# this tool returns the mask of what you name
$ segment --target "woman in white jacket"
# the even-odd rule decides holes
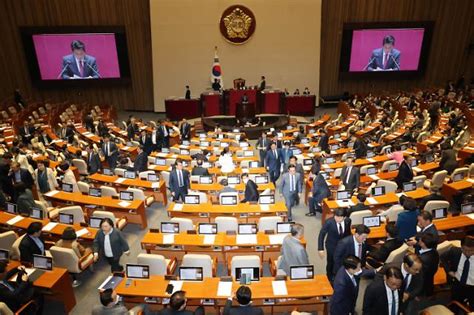
[[[43,161],[37,161],[37,169],[35,170],[36,186],[37,190],[42,194],[49,192],[58,188],[58,184],[53,170],[49,166],[49,160]]]
[[[221,167],[221,172],[226,175],[233,172],[235,168],[232,157],[232,153],[230,151],[228,147],[226,147],[222,152],[218,160],[218,162]]]
[[[73,172],[70,168],[70,166],[68,162],[65,162],[60,165],[61,170],[64,172],[64,177],[62,181],[64,183],[71,184],[73,187],[73,192],[79,192],[79,190],[75,176]]]

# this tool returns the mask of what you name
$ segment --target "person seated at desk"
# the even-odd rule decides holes
[[[234,188],[229,186],[228,182],[229,181],[225,178],[220,181],[220,185],[224,186],[223,187],[219,192],[218,194],[218,198],[219,200],[222,193],[232,192],[236,192],[238,191]]]
[[[360,182],[360,171],[358,167],[353,166],[353,160],[355,160],[351,157],[346,158],[346,163],[343,167],[341,171],[341,175],[340,177],[341,181],[341,185],[344,186],[344,190],[348,190],[351,192],[355,191],[356,193],[359,188]]]
[[[323,152],[330,153],[329,141],[329,137],[325,129],[320,129],[319,132],[320,137],[319,139],[318,146]]]
[[[236,292],[235,297],[240,306],[232,307],[232,302],[233,298],[229,297],[224,308],[223,315],[263,315],[264,313],[261,308],[252,306],[252,293],[250,287],[246,286],[240,286]]]
[[[365,158],[367,155],[368,146],[364,138],[362,137],[357,137],[354,131],[351,136],[351,140],[353,141],[353,149],[355,154],[355,158],[358,159]]]
[[[342,267],[338,271],[334,279],[334,292],[330,299],[330,315],[351,314],[355,314],[355,310],[359,289],[359,276],[362,272],[361,263],[360,258],[350,255],[344,259]]]
[[[296,223],[291,226],[291,234],[285,237],[282,244],[281,249],[281,258],[280,263],[278,267],[279,272],[283,271],[286,275],[290,275],[290,267],[293,266],[309,265],[309,260],[308,255],[305,248],[301,242],[304,236],[304,228],[302,224]]]
[[[38,294],[30,282],[24,266],[19,266],[6,272],[6,270],[9,262],[1,260],[0,263],[0,286],[0,301],[6,304],[11,311],[16,312],[25,304],[34,299],[36,303],[36,314],[42,314],[43,302],[43,296]],[[10,281],[16,274],[17,276],[15,281]]]
[[[210,175],[208,169],[203,167],[203,160],[201,159],[197,159],[196,162],[197,165],[192,169],[191,175],[198,176],[208,176]]]
[[[27,234],[23,238],[20,243],[19,247],[20,255],[20,261],[31,264],[33,263],[33,255],[45,255],[45,245],[43,239],[41,238],[42,230],[43,226],[41,222],[33,222],[29,224],[27,230]]]
[[[218,163],[221,167],[221,172],[224,174],[228,174],[234,171],[235,167],[234,162],[233,164],[232,154],[230,151],[228,147],[225,147],[221,153],[220,157],[219,155]]]
[[[243,203],[246,202],[258,202],[259,196],[258,187],[254,181],[250,179],[248,173],[243,173],[241,176],[242,181],[245,185],[244,198],[241,202]]]
[[[398,185],[398,189],[402,189],[403,187],[403,183],[412,181],[412,180],[414,176],[414,172],[411,166],[412,160],[413,162],[414,157],[410,156],[403,156],[403,160],[401,161],[395,181]]]
[[[398,232],[398,227],[393,224],[386,224],[385,229],[387,237],[385,241],[378,242],[381,246],[370,251],[367,255],[367,261],[372,267],[377,268],[381,266],[387,259],[391,252],[399,248],[404,242],[398,238],[399,230]]]
[[[304,92],[303,90],[303,95],[308,96],[310,95],[310,91],[309,91],[308,87],[305,87]]]
[[[93,307],[91,315],[119,315],[138,314],[141,310],[144,314],[148,314],[148,306],[145,304],[143,304],[136,306],[129,311],[125,306],[117,302],[117,294],[113,289],[109,288],[99,293],[101,305],[97,305]]]
[[[430,193],[430,194],[422,198],[420,202],[420,209],[424,209],[425,205],[430,201],[446,201],[446,199],[445,197],[441,195],[441,191],[440,187],[432,184],[429,189]]]
[[[31,190],[26,188],[25,184],[21,182],[14,184],[14,189],[16,190],[17,194],[17,202],[16,200],[18,213],[21,215],[29,216],[31,213],[31,209],[35,206],[35,202],[32,191]]]
[[[73,171],[70,169],[70,165],[69,162],[65,161],[59,166],[64,175],[62,182],[63,183],[71,184],[73,187],[73,192],[79,192],[79,190],[76,178]]]
[[[134,167],[131,166],[131,160],[127,157],[122,156],[119,160],[119,162],[117,168],[122,169],[133,172],[134,171]]]
[[[441,159],[439,163],[439,170],[446,170],[450,175],[458,166],[458,164],[456,155],[456,151],[447,143],[443,143],[443,145],[441,145]]]
[[[348,209],[348,213],[347,214],[349,218],[351,214],[351,213],[370,209],[370,207],[364,204],[367,198],[367,197],[365,193],[358,193],[357,196],[357,201],[358,201],[356,205],[352,206]]]
[[[200,306],[193,312],[193,311],[186,310],[187,303],[187,299],[184,291],[177,291],[171,295],[170,300],[168,307],[161,310],[153,314],[156,315],[205,315],[204,307]]]

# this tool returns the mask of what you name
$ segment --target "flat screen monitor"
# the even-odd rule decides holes
[[[100,225],[103,219],[104,218],[96,217],[93,216],[89,218],[89,227],[94,228],[100,228]]]
[[[46,270],[52,270],[53,266],[53,264],[52,257],[51,257],[40,255],[33,254],[33,268],[41,269]]]
[[[465,173],[464,172],[460,172],[456,174],[453,177],[453,182],[463,181],[462,180],[464,179],[465,175]]]
[[[373,158],[375,155],[376,154],[372,151],[370,150],[368,151],[367,152],[367,158]]]
[[[237,198],[238,197],[234,195],[232,196],[220,196],[220,204],[223,205],[237,205],[238,201]]]
[[[249,164],[249,168],[258,168],[259,166],[259,162],[257,161],[250,161]]]
[[[158,182],[159,180],[159,178],[157,174],[155,173],[148,173],[147,176],[147,181],[154,182]]]
[[[180,152],[181,155],[189,155],[190,153],[190,151],[186,149],[181,149]]]
[[[8,213],[15,214],[17,213],[17,205],[13,203],[7,202],[6,205],[6,210]]]
[[[330,164],[335,163],[335,158],[333,157],[327,157],[325,160],[325,164]]]
[[[393,164],[389,164],[388,167],[388,171],[393,171],[398,170],[399,166],[399,164],[397,163],[391,163]]]
[[[44,216],[44,213],[42,209],[38,207],[31,207],[30,217],[34,219],[43,220]]]
[[[9,260],[9,251],[5,249],[0,249],[0,260]]]
[[[290,266],[290,280],[309,280],[314,278],[314,266],[312,265],[306,265],[304,266]]]
[[[363,218],[363,224],[368,227],[379,227],[381,223],[380,216],[368,216]]]
[[[161,166],[165,166],[166,164],[166,159],[160,158],[156,158],[155,161],[155,165]]]
[[[119,195],[119,199],[125,201],[133,201],[134,199],[134,193],[129,191],[121,191]]]
[[[209,162],[205,161],[202,163],[202,167],[207,168],[213,167],[211,166],[213,165]]]
[[[462,214],[469,214],[474,212],[474,202],[469,202],[471,203],[466,203],[461,205],[461,210]]]
[[[179,270],[179,279],[182,281],[202,281],[203,279],[203,268],[201,267],[180,267]]]
[[[430,163],[434,161],[434,155],[432,154],[427,154],[426,156],[425,154],[425,159],[426,163]]]
[[[114,174],[114,173],[111,169],[107,168],[104,168],[103,170],[103,174],[109,176],[113,176]]]
[[[238,234],[256,234],[257,232],[257,224],[253,223],[241,223],[243,224],[238,224]]]
[[[417,185],[415,181],[409,181],[411,182],[407,182],[403,183],[403,191],[406,192],[413,191],[417,189]]]
[[[369,167],[371,168],[367,168],[366,173],[368,175],[374,175],[378,173],[378,171],[376,167]]]
[[[321,151],[321,148],[319,147],[313,147],[312,150],[312,152],[317,153]]]
[[[163,153],[168,153],[166,154],[170,153],[170,149],[168,148],[162,148],[161,151]]]
[[[63,224],[66,224],[70,225],[74,224],[74,215],[72,214],[60,213],[59,216],[59,222]]]
[[[273,195],[260,195],[258,201],[259,204],[267,205],[276,203],[275,202],[275,195],[271,194]]]
[[[126,264],[126,276],[127,278],[136,279],[149,279],[150,275],[150,268],[148,265],[132,264]]]
[[[413,158],[410,163],[411,165],[409,166],[413,167],[415,167],[419,164],[418,163],[417,159]]]
[[[433,219],[440,219],[445,218],[447,217],[448,209],[446,208],[439,208],[437,209],[433,209],[432,212]]]
[[[255,182],[257,185],[262,184],[268,184],[269,180],[269,179],[267,175],[257,175],[259,176],[255,176]]]
[[[210,145],[209,141],[200,141],[200,146],[203,147],[209,147]]]
[[[339,190],[341,191],[337,191],[336,195],[336,199],[339,200],[346,200],[351,198],[351,192],[347,190]]]
[[[178,234],[180,231],[179,227],[179,223],[173,222],[161,222],[161,232],[164,233]]]
[[[198,195],[186,195],[184,199],[184,203],[187,204],[199,204],[200,202],[200,196]]]
[[[372,196],[376,197],[379,196],[385,195],[385,187],[383,186],[377,186],[372,188]]]
[[[292,147],[291,150],[292,154],[296,156],[297,155],[303,154],[302,153],[301,149],[300,149],[296,147]]]
[[[229,186],[230,185],[235,185],[240,184],[240,176],[228,176],[227,178]]]
[[[213,179],[212,176],[200,176],[199,179],[199,183],[202,184],[211,184],[213,183]]]
[[[217,224],[215,223],[199,223],[198,230],[199,234],[217,234]]]
[[[286,234],[291,233],[291,226],[295,223],[293,222],[277,222],[277,226],[276,230],[278,234]]]
[[[136,177],[136,173],[132,171],[125,171],[124,174],[124,178],[131,179],[135,179]]]
[[[336,145],[331,145],[330,149],[334,151],[338,150],[340,147],[338,144],[334,144]]]
[[[235,275],[236,281],[241,281],[241,277],[245,277],[245,278],[250,280],[251,281],[259,281],[260,279],[260,268],[256,267],[239,267],[235,268]]]
[[[102,192],[101,188],[91,187],[89,189],[89,195],[92,196],[96,197],[100,197],[102,196]]]
[[[311,159],[303,159],[303,165],[306,166],[311,166],[313,164],[313,160]]]
[[[301,144],[307,144],[311,141],[307,138],[302,138],[301,140]]]
[[[64,192],[68,192],[72,193],[73,191],[73,186],[72,184],[64,183],[62,185],[62,189]]]
[[[247,150],[243,151],[244,155],[243,153],[244,157],[252,157],[254,156],[254,152],[250,150]]]

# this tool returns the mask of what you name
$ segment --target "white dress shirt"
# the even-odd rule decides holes
[[[345,230],[344,221],[342,221],[338,223],[336,221],[336,223],[337,228],[338,234],[341,229],[342,227],[342,234],[344,234]]]
[[[103,233],[105,234],[104,243],[104,253],[106,257],[113,257],[113,254],[110,241],[110,235],[113,231],[113,229],[112,227],[109,233]]]
[[[395,314],[398,314],[399,306],[399,294],[398,290],[393,291],[389,288],[385,282],[384,282],[386,290],[387,299],[388,303],[388,314],[391,315],[393,314],[391,313],[392,307],[392,294],[395,294],[395,304],[396,302],[395,311],[396,311]]]
[[[410,284],[412,279],[412,275],[405,270],[404,266],[402,266],[401,270],[404,280],[406,276],[407,277],[405,290],[409,287]]]
[[[469,260],[470,266],[466,284],[469,285],[474,286],[474,256],[470,256]],[[456,271],[455,276],[458,281],[460,281],[464,266],[466,260],[466,256],[463,254],[461,254],[461,257]]]
[[[353,238],[354,244],[355,256],[356,256],[360,258],[361,258],[363,257],[359,257],[359,245],[362,246],[363,246],[363,243],[359,243],[355,237],[354,235]]]
[[[346,184],[347,183],[348,183],[350,176],[352,168],[352,166],[351,166],[347,168],[346,177],[344,179]]]

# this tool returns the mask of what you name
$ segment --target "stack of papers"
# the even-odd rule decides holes
[[[173,285],[173,292],[170,294],[172,294],[178,291],[181,291],[183,285],[183,281],[182,281],[173,280],[168,283],[172,285]]]
[[[413,167],[412,169],[416,172],[422,172],[422,169],[418,167]]]
[[[84,235],[89,234],[89,230],[86,228],[84,228],[78,231],[76,231],[76,233],[77,237],[80,237]]]
[[[288,295],[288,293],[285,281],[272,281],[272,284],[273,294],[277,296],[284,296]]]
[[[217,294],[217,296],[230,297],[232,294],[232,281],[220,281],[218,285]]]
[[[118,203],[118,205],[125,208],[126,207],[130,206],[131,204],[130,202],[126,201],[122,201]]]
[[[206,245],[213,245],[215,242],[215,237],[217,236],[213,235],[205,235],[204,238],[203,243]]]
[[[374,180],[379,180],[380,178],[376,175],[370,175],[368,176]]]
[[[349,200],[346,202],[342,200],[336,200],[336,202],[339,208],[340,207],[348,207],[356,205],[351,201],[353,200]]]
[[[51,197],[57,194],[58,193],[60,192],[57,190],[53,190],[44,194],[47,195],[45,196]]]
[[[173,244],[174,242],[174,234],[163,234],[163,244]]]
[[[246,235],[242,234],[240,234],[236,236],[236,243],[237,245],[248,244],[257,244],[257,235],[253,234]]]
[[[173,210],[176,211],[182,211],[183,207],[183,204],[179,203],[175,203],[173,207]]]
[[[269,241],[271,245],[281,245],[283,241],[288,234],[272,234],[274,235],[269,235]]]
[[[373,205],[378,204],[378,202],[375,198],[371,197],[368,197],[367,200],[369,203],[369,204]]]
[[[13,225],[18,222],[24,219],[25,218],[19,215],[15,216],[15,217],[11,219],[6,222],[9,225]]]
[[[50,231],[59,224],[55,222],[50,222],[46,224],[42,229],[44,231]]]
[[[124,182],[125,180],[126,182],[126,178],[117,178],[115,181],[115,183],[119,183],[119,184]]]
[[[152,188],[159,188],[160,184],[160,182],[153,182],[152,184]]]
[[[270,210],[270,206],[268,205],[260,205],[261,212],[262,211],[269,211]]]

